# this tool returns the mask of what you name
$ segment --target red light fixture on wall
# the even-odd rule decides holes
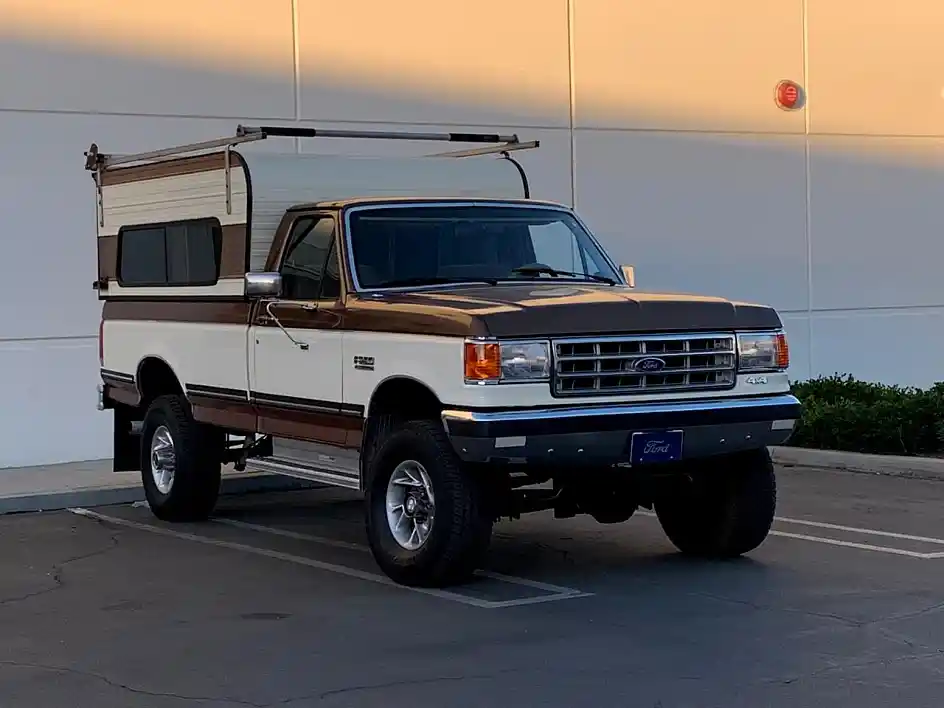
[[[798,109],[802,107],[804,103],[804,93],[802,87],[794,81],[784,79],[779,82],[775,88],[774,97],[776,105],[783,110],[790,111]]]

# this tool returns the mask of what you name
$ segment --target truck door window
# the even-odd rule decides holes
[[[280,272],[283,280],[283,296],[288,299],[303,300],[317,300],[321,297],[322,283],[325,277],[326,264],[334,243],[335,230],[335,221],[329,216],[301,217],[296,221],[292,229]]]

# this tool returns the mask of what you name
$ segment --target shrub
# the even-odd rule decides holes
[[[938,455],[944,453],[944,381],[928,389],[894,386],[856,380],[852,376],[839,374],[795,383],[791,388],[803,404],[803,414],[788,445],[798,447],[839,450],[881,454],[910,455]]]

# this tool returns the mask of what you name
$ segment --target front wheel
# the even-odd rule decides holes
[[[767,448],[763,448],[705,460],[703,468],[693,470],[692,482],[656,501],[655,510],[663,529],[671,542],[684,554],[703,557],[736,557],[752,551],[766,539],[774,520],[776,504],[776,483],[774,469]]]
[[[404,585],[441,587],[463,582],[469,579],[483,559],[490,541],[492,521],[484,511],[480,485],[464,471],[441,427],[431,421],[409,421],[392,429],[379,444],[369,463],[366,497],[366,520],[370,547],[377,564],[393,580]]]

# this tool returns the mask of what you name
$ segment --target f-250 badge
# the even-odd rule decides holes
[[[375,367],[375,360],[373,356],[367,356],[355,355],[353,359],[353,367],[358,370],[373,371]]]

